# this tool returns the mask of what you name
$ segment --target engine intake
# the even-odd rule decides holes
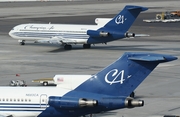
[[[104,32],[100,31],[99,34],[101,37],[106,37],[110,34],[108,32]]]
[[[79,106],[82,107],[93,107],[97,105],[99,103],[95,100],[89,100],[82,98],[83,99],[79,99]]]
[[[87,36],[88,35],[92,37],[105,37],[109,36],[109,32],[99,31],[92,30],[88,30],[87,32]]]
[[[128,108],[140,107],[144,106],[144,101],[142,100],[135,100],[131,98],[127,98],[125,101],[125,106]]]
[[[53,107],[57,108],[61,108],[65,109],[74,108],[91,107],[93,107],[98,105],[98,101],[96,100],[91,100],[83,98],[75,98],[63,97],[52,96],[48,98],[50,99],[49,100],[48,104]]]

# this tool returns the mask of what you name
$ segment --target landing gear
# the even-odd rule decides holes
[[[21,45],[25,45],[25,40],[18,40],[19,44]]]
[[[71,50],[72,48],[72,46],[67,44],[65,44],[64,47],[65,50]],[[86,49],[87,49],[91,48],[91,44],[83,44],[83,48]]]
[[[83,44],[83,48],[86,49],[87,49],[91,48],[91,44]]]
[[[20,45],[25,45],[25,43],[24,42],[20,42]]]
[[[71,50],[72,48],[72,46],[71,45],[67,45],[67,43],[64,47],[65,50]]]

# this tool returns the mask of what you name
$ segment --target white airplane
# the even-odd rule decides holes
[[[90,48],[92,43],[93,44],[102,43],[106,43],[112,41],[125,38],[128,37],[135,37],[135,33],[129,33],[128,31],[131,26],[139,14],[141,12],[147,10],[147,8],[138,6],[125,6],[125,8],[118,14],[113,18],[111,19],[106,19],[101,21],[104,23],[98,23],[101,25],[85,25],[65,24],[50,24],[52,23],[46,24],[22,24],[14,27],[9,33],[9,34],[12,38],[17,39],[21,45],[25,45],[25,41],[33,41],[37,43],[45,43],[58,44],[65,47],[63,48],[66,49],[70,49],[72,48],[71,44],[83,44],[83,48]],[[145,35],[141,35],[139,36],[143,36]]]
[[[143,100],[136,100],[129,97],[130,93],[136,89],[140,84],[154,69],[159,63],[169,62],[177,59],[177,57],[172,56],[168,55],[149,53],[144,53],[126,52],[118,59],[110,65],[105,68],[99,72],[83,82],[72,89],[67,88],[49,87],[0,87],[0,117],[77,117],[95,113],[106,112],[111,110],[137,107],[141,107],[145,104]],[[75,84],[76,79],[72,80]]]

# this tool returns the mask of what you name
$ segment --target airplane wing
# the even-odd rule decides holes
[[[76,44],[77,43],[76,40],[65,38],[61,37],[57,36],[59,37],[54,37],[50,39],[48,39],[36,40],[35,43],[44,43],[57,44],[63,45],[66,44]]]
[[[6,113],[2,115],[0,113],[0,117],[11,117],[13,115],[9,114],[6,114]]]

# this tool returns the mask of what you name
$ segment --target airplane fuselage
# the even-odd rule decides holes
[[[0,92],[7,92],[0,96],[0,116],[4,117],[8,116],[17,117],[76,117],[80,115],[84,115],[92,113],[96,113],[98,112],[111,110],[123,108],[125,107],[125,102],[128,102],[127,101],[126,97],[113,97],[111,96],[94,93],[82,92],[59,88],[57,87],[0,87]],[[110,102],[116,104],[107,108],[107,107],[103,105],[106,105],[106,99],[112,101]],[[90,98],[90,101],[86,100]],[[107,105],[108,106],[108,102]]]
[[[69,40],[73,40],[73,41],[78,43],[83,44],[87,43],[87,39],[89,38],[89,35],[87,35],[87,30],[91,29],[92,30],[96,30],[100,27],[97,25],[82,25],[58,24],[22,24],[13,28],[9,33],[9,35],[15,39],[22,40],[34,41],[37,40],[45,40],[52,39],[55,37],[64,38]]]
[[[0,115],[5,115],[3,116],[9,115],[7,116],[11,115],[14,117],[25,117],[23,116],[31,117],[35,117],[39,115],[44,110],[48,107],[49,107],[48,102],[48,97],[51,96],[61,96],[68,92],[69,90],[64,89],[60,89],[56,87],[34,87],[1,87],[0,90],[0,92],[6,92],[1,95],[0,98]],[[12,92],[10,93],[7,92]]]

